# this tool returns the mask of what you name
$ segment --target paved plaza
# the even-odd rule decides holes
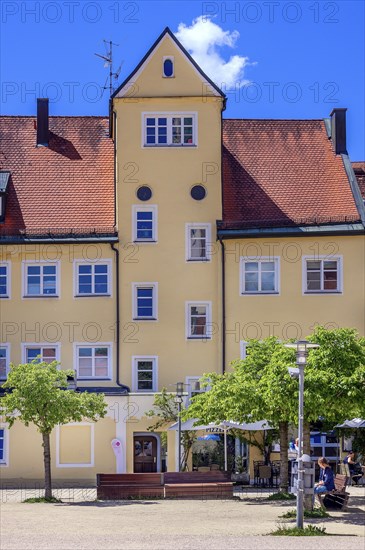
[[[178,550],[208,548],[214,550],[231,549],[250,549],[281,550],[292,549],[294,544],[303,550],[342,549],[350,544],[356,548],[364,548],[365,540],[358,537],[365,537],[365,489],[355,487],[350,489],[351,494],[348,511],[330,511],[330,518],[310,520],[311,524],[325,527],[332,537],[307,537],[299,541],[290,537],[265,537],[283,521],[279,516],[296,505],[292,503],[270,503],[264,500],[267,494],[248,491],[239,494],[237,499],[228,501],[210,500],[152,500],[105,502],[95,501],[95,489],[62,489],[55,493],[65,501],[61,504],[27,504],[20,501],[38,494],[30,489],[1,491],[1,550],[55,549],[60,550],[112,549],[141,550],[147,547],[153,550]],[[284,525],[294,525],[294,520],[286,520]]]

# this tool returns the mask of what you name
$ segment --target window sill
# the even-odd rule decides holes
[[[196,263],[205,263],[210,262],[210,258],[205,258],[197,259],[189,258],[188,257],[187,262]]]
[[[23,298],[26,299],[30,298],[31,299],[36,298],[34,299],[41,298],[59,298],[59,295],[23,295]]]
[[[91,294],[78,294],[74,295],[75,298],[79,298],[97,297],[111,297],[111,295],[110,293],[106,294],[101,294],[93,293]]]
[[[157,321],[157,318],[151,317],[140,317],[142,318],[136,317],[138,318],[133,318],[133,321]]]
[[[195,148],[198,146],[195,144],[144,144],[143,147],[146,148]]]
[[[242,296],[249,295],[253,296],[262,295],[269,295],[267,296],[274,295],[279,295],[279,292],[277,291],[268,292],[262,291],[258,291],[256,292],[242,292],[241,294]]]
[[[187,339],[190,340],[210,340],[213,338],[210,336],[188,336]]]
[[[96,381],[94,380],[103,381],[110,381],[113,379],[111,378],[93,377],[77,377],[76,380],[81,382],[82,381]]]
[[[316,291],[304,291],[304,294],[307,295],[322,295],[343,294],[343,292],[339,290],[327,291],[323,290],[320,290]]]
[[[147,244],[145,243],[156,244],[157,242],[158,241],[151,239],[136,239],[132,242],[137,243],[142,243]]]
[[[8,299],[11,297],[8,295],[0,295],[0,299]]]

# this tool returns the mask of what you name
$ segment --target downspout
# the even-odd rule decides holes
[[[225,291],[225,246],[223,241],[221,237],[219,237],[219,241],[221,246],[221,275],[222,285],[221,289],[222,299],[222,373],[225,374],[225,367],[226,345],[226,314]]]
[[[130,392],[130,388],[125,385],[120,383],[119,375],[120,371],[120,301],[119,280],[120,276],[119,263],[119,250],[115,247],[114,243],[110,243],[111,249],[115,252],[116,266],[116,384],[124,389],[126,394]]]

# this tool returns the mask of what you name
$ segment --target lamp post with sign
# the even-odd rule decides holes
[[[285,347],[290,348],[294,348],[296,351],[296,361],[297,369],[290,368],[288,369],[291,376],[299,379],[299,396],[298,419],[298,476],[297,499],[297,509],[296,526],[303,529],[304,507],[303,509],[304,495],[303,444],[304,409],[304,370],[307,362],[308,350],[314,348],[318,348],[320,345],[311,343],[305,340],[300,340],[292,344],[286,344]]]
[[[180,473],[181,469],[181,405],[183,401],[184,382],[177,382],[176,385],[176,395],[174,399],[175,401],[178,405],[178,470]]]

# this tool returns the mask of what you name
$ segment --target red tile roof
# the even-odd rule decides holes
[[[365,161],[355,161],[357,162],[352,162],[352,166],[354,170],[360,190],[361,193],[364,200],[365,200]]]
[[[0,233],[13,235],[23,231],[29,234],[43,234],[49,232],[63,234],[71,232],[85,233],[92,232],[96,227],[98,232],[113,232],[114,214],[113,144],[108,133],[108,119],[100,117],[49,117],[50,138],[48,147],[36,147],[36,117],[2,116],[0,120],[0,170],[9,170],[11,174],[6,211],[5,223],[0,223]]]
[[[331,142],[328,138],[323,120],[260,120],[224,119],[223,127],[223,228],[292,225],[356,221],[360,219],[341,157],[335,155]]]

